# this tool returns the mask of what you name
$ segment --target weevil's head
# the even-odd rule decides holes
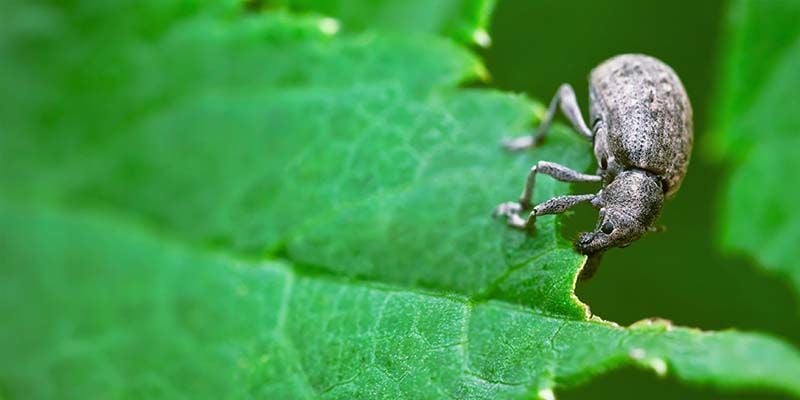
[[[600,207],[599,219],[595,231],[581,234],[576,243],[577,250],[584,254],[595,255],[613,247],[624,247],[637,240],[646,233],[659,216],[664,197],[664,192],[658,178],[643,171],[631,170],[622,172],[602,190],[596,201],[596,205]]]

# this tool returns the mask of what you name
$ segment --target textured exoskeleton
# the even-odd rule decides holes
[[[519,201],[500,204],[495,213],[506,217],[509,225],[532,232],[536,216],[560,213],[581,202],[588,202],[599,210],[599,220],[595,231],[581,234],[575,245],[579,251],[590,256],[591,262],[584,271],[584,278],[591,274],[603,252],[609,248],[627,246],[650,230],[660,213],[664,200],[673,196],[679,188],[688,166],[693,141],[692,110],[687,94],[679,78],[671,68],[656,58],[644,55],[627,54],[614,57],[597,66],[590,74],[590,129],[584,122],[571,85],[563,84],[551,102],[546,115],[534,135],[507,140],[504,144],[508,149],[519,150],[535,146],[544,138],[559,106],[578,133],[593,142],[598,169],[595,175],[581,173],[555,163],[540,161],[531,168],[525,187]],[[596,194],[559,196],[532,207],[533,188],[537,173],[544,173],[562,181],[573,182],[603,182],[603,188]],[[530,211],[526,219],[519,215],[524,211]]]

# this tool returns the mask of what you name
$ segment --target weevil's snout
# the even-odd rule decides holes
[[[593,255],[601,253],[610,248],[615,246],[613,238],[609,235],[599,231],[595,231],[593,232],[587,232],[580,235],[575,245],[577,251],[586,255]]]
[[[601,213],[601,218],[599,222],[597,230],[581,234],[576,243],[576,249],[583,254],[589,255],[593,255],[601,253],[613,247],[624,247],[638,239],[646,232],[646,228],[633,218],[627,214],[614,212],[615,210],[604,209]]]
[[[576,249],[583,254],[591,254],[596,252],[600,247],[601,243],[596,232],[585,232],[580,235],[576,243]]]

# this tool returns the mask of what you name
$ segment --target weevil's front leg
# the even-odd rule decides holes
[[[524,188],[519,200],[520,206],[524,209],[530,209],[532,202],[532,196],[537,173],[542,173],[546,174],[560,181],[569,182],[598,182],[602,181],[602,177],[598,175],[591,175],[581,173],[556,163],[545,161],[540,161],[531,168]]]
[[[597,196],[593,194],[587,194],[585,195],[568,195],[552,198],[535,206],[526,219],[521,218],[518,213],[507,214],[507,223],[511,226],[519,229],[530,230],[533,228],[537,216],[544,215],[561,213],[578,204],[584,202],[590,202]]]
[[[506,216],[509,225],[521,228],[527,226],[533,226],[520,216],[521,211],[531,209],[532,201],[532,195],[537,173],[543,173],[549,175],[557,180],[569,182],[600,182],[603,178],[598,175],[590,175],[581,173],[559,164],[545,161],[540,161],[531,168],[522,193],[518,202],[508,202],[498,205],[494,214],[497,216]],[[571,196],[557,197],[539,205],[540,209],[538,214],[535,210],[529,216],[528,220],[537,215],[551,213],[547,210],[555,210],[557,205],[564,201],[568,202],[573,200],[586,201],[591,201],[595,195],[585,195],[591,197]]]
[[[563,213],[563,212],[580,203],[585,202],[590,202],[595,198],[596,194],[585,194],[583,195],[568,195],[555,197],[539,204],[533,208],[532,212],[535,216],[555,214]]]
[[[507,139],[503,141],[503,146],[510,150],[520,150],[535,146],[540,143],[547,133],[554,117],[559,104],[562,111],[571,123],[574,128],[583,136],[591,140],[593,136],[592,132],[588,127],[583,119],[574,91],[571,85],[565,83],[560,86],[556,94],[553,98],[541,123],[534,134],[511,139]]]

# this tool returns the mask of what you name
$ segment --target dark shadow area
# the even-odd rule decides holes
[[[689,93],[695,113],[695,146],[688,174],[677,197],[666,204],[660,223],[668,227],[666,232],[649,235],[626,249],[615,249],[607,253],[595,277],[578,285],[578,295],[599,316],[626,325],[643,318],[657,316],[672,320],[677,324],[708,329],[732,328],[772,333],[800,345],[800,322],[796,298],[786,282],[757,268],[745,259],[722,254],[716,244],[719,197],[725,185],[725,169],[704,159],[702,146],[706,132],[724,11],[723,2],[719,0],[703,1],[643,2],[632,0],[598,2],[589,0],[553,1],[506,0],[499,2],[492,25],[493,46],[483,52],[495,86],[505,90],[523,92],[543,102],[548,102],[560,83],[569,82],[575,87],[583,113],[588,114],[587,76],[592,67],[610,56],[621,53],[641,52],[656,56],[671,65],[681,77]],[[587,207],[580,210],[565,222],[564,228],[569,238],[594,227],[597,213]],[[579,186],[575,192],[597,191],[598,186]],[[521,185],[526,171],[508,171],[519,174]]]
[[[692,400],[767,400],[790,399],[791,397],[763,391],[752,390],[734,393],[724,392],[708,388],[684,385],[673,378],[661,378],[651,372],[631,367],[614,371],[594,379],[587,384],[571,389],[557,392],[556,397],[560,400],[615,399],[621,400],[634,399],[669,399]]]

